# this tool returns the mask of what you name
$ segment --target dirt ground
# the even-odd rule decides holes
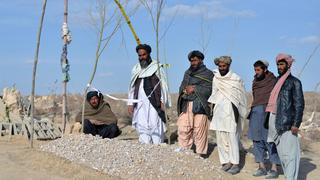
[[[41,143],[46,143],[46,141],[36,141],[33,150],[29,146],[29,142],[23,137],[17,136],[12,138],[4,137],[0,137],[0,179],[7,180],[18,179],[31,180],[46,179],[50,180],[79,179],[87,180],[88,179],[92,180],[99,179],[121,179],[117,177],[106,175],[84,166],[72,163],[68,161],[50,154],[39,151],[38,148]],[[309,145],[308,151],[303,152],[301,160],[299,180],[309,179],[314,180],[319,179],[320,173],[319,169],[317,168],[320,164],[320,143],[314,143]],[[252,154],[248,153],[242,153],[242,165],[243,167],[240,173],[234,176],[227,174],[223,175],[223,179],[237,179],[241,180],[254,179],[254,180],[265,179],[262,177],[257,178],[251,175],[256,167]],[[209,150],[209,159],[219,162],[217,151],[214,145],[210,143]],[[203,177],[203,179],[214,179],[214,177]],[[283,173],[278,179],[284,179]],[[244,144],[245,148],[250,146],[250,144]],[[193,163],[191,166],[195,166]]]
[[[74,164],[68,161],[50,154],[39,151],[38,148],[40,143],[46,143],[44,142],[38,142],[36,141],[33,149],[30,148],[29,143],[25,138],[18,136],[9,140],[8,137],[0,137],[0,179],[5,180],[62,180],[73,179],[84,180],[91,179],[89,180],[114,179],[121,179],[116,177],[112,177],[101,173],[89,168],[80,165]]]

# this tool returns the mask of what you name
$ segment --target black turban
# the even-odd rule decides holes
[[[102,100],[103,98],[102,93],[97,91],[91,91],[89,92],[88,92],[86,97],[87,101],[91,101],[89,100],[94,96],[98,97],[98,99]]]
[[[193,50],[195,51],[191,51],[188,55],[188,58],[190,62],[191,58],[196,57],[197,57],[202,60],[204,59],[204,54],[201,52],[197,50]]]
[[[152,50],[150,46],[147,44],[139,44],[136,48],[136,50],[137,54],[139,49],[143,49],[147,51],[148,54],[150,54]]]

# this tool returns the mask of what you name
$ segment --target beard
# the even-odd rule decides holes
[[[278,69],[278,74],[281,76],[285,74],[288,70],[290,68],[287,67],[282,71]]]
[[[221,76],[225,76],[229,71],[229,69],[224,70],[220,70],[219,68],[219,72]]]
[[[266,76],[264,72],[263,74],[259,75],[255,75],[255,77],[257,81],[261,81],[261,80],[265,79]]]
[[[142,69],[146,68],[149,64],[148,63],[146,60],[142,60],[139,62]]]
[[[190,66],[190,70],[193,72],[198,71],[196,70],[200,69],[201,64],[200,64],[196,66]]]
[[[149,58],[145,60],[139,60],[139,63],[142,69],[146,69],[144,68],[148,67],[148,65],[152,62],[151,57],[147,57]]]

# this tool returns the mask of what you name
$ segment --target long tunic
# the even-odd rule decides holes
[[[270,94],[276,81],[276,77],[274,76],[272,72],[268,71],[266,74],[265,78],[262,80],[258,81],[256,77],[253,81],[252,88],[252,93],[253,97],[252,108],[249,119],[249,121],[248,138],[254,141],[267,141],[268,130],[264,127],[264,124],[266,116],[266,111],[265,113],[267,103],[270,96]]]
[[[252,107],[249,124],[248,137],[250,139],[256,141],[260,141],[262,140],[266,142],[267,140],[268,131],[264,126],[265,116],[266,114],[265,109],[266,105],[259,105]]]
[[[230,70],[225,76],[221,76],[218,71],[214,71],[214,76],[212,86],[212,93],[207,102],[214,104],[213,117],[210,125],[210,129],[216,130],[217,142],[219,158],[221,164],[227,163],[229,162],[233,164],[239,164],[239,137],[240,137],[242,121],[243,121],[246,115],[246,97],[243,82],[239,76]],[[233,105],[237,108],[239,115],[237,122],[234,112]]]
[[[132,71],[132,75],[129,89],[128,98],[131,99],[136,99],[140,101],[135,105],[129,101],[127,105],[134,105],[134,110],[132,120],[132,126],[138,131],[139,135],[139,141],[142,143],[153,143],[155,144],[162,143],[164,138],[165,126],[164,122],[161,119],[160,115],[165,113],[159,113],[161,110],[160,106],[154,106],[153,102],[159,102],[168,107],[171,103],[170,95],[168,91],[167,80],[160,65],[160,72],[156,62],[152,61],[145,70],[141,68],[139,63],[135,65]],[[157,75],[157,83],[153,85],[148,80]],[[136,83],[139,81],[139,84]]]
[[[207,101],[215,105],[213,111],[213,117],[210,125],[210,129],[220,131],[230,132],[234,133],[240,131],[237,131],[237,126],[232,105],[233,103],[237,107],[239,114],[239,122],[244,120],[247,112],[246,105],[247,101],[246,100],[246,96],[243,82],[239,76],[230,70],[225,76],[221,76],[218,71],[214,71],[214,76],[212,86],[212,94]],[[242,122],[239,124],[243,124]]]
[[[231,101],[224,97],[225,96],[218,91],[215,95],[215,100],[211,102],[215,104],[213,111],[213,117],[210,125],[210,129],[215,130],[227,132],[236,132],[237,124],[235,121],[234,114],[232,107]]]
[[[162,121],[154,107],[153,107],[146,94],[143,87],[144,81],[142,78],[141,83],[139,89],[138,95],[138,99],[142,101],[137,103],[136,107],[134,110],[132,121],[132,126],[136,129],[141,133],[151,135],[154,131],[158,131],[162,129],[164,132],[165,130],[165,125]],[[132,88],[129,93],[129,97],[133,97],[134,89],[135,88]]]

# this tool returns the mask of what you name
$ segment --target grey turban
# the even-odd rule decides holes
[[[215,57],[214,62],[217,66],[220,62],[223,62],[229,65],[232,63],[232,60],[230,56],[222,56],[218,58],[216,58]]]

